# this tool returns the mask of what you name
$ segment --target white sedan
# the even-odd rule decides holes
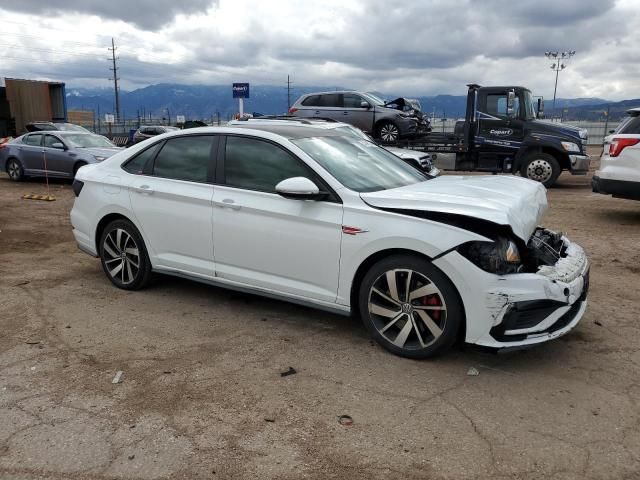
[[[70,215],[75,238],[81,250],[100,258],[107,277],[116,287],[133,290],[146,286],[154,272],[179,276],[223,287],[274,297],[334,312],[359,315],[374,338],[394,354],[421,359],[442,352],[457,340],[497,348],[519,347],[543,342],[564,334],[576,326],[585,311],[589,265],[583,250],[563,236],[537,226],[547,204],[544,186],[518,177],[475,176],[446,176],[433,179],[373,143],[332,130],[291,125],[264,125],[209,127],[169,133],[149,139],[100,163],[79,169],[73,188],[77,197]]]

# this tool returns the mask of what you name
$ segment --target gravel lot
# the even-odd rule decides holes
[[[110,286],[98,261],[76,250],[67,216],[74,198],[69,183],[54,183],[55,202],[20,200],[20,194],[45,192],[42,180],[16,184],[0,173],[0,479],[220,478],[481,479],[640,479],[640,203],[591,194],[589,177],[562,176],[558,187],[549,190],[550,208],[543,223],[566,234],[586,248],[592,263],[590,303],[583,321],[570,335],[531,350],[498,355],[460,346],[447,356],[429,361],[412,361],[395,357],[373,344],[357,321],[297,306],[171,278],[161,278],[146,291],[129,293]],[[351,415],[353,426],[339,424],[338,416]],[[124,371],[121,384],[111,384],[116,371]],[[298,373],[281,377],[290,365]],[[480,371],[478,376],[466,375],[471,366]]]

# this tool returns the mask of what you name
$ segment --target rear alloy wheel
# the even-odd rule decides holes
[[[383,122],[378,126],[377,133],[377,137],[384,143],[393,143],[398,141],[400,134],[399,129],[394,123],[386,121],[388,122]]]
[[[24,177],[24,172],[22,167],[17,160],[12,158],[8,160],[6,168],[9,178],[13,181],[21,181]]]
[[[102,233],[100,243],[100,255],[103,268],[107,276],[113,284],[122,289],[133,290],[142,288],[149,282],[151,271],[150,262],[142,239],[136,228],[128,220],[117,220],[110,223]]]
[[[375,340],[388,350],[398,355],[411,358],[427,358],[445,351],[454,343],[459,328],[463,320],[463,312],[458,294],[450,280],[427,260],[417,257],[403,255],[390,257],[378,263],[364,277],[360,292],[360,309],[365,324]]]
[[[544,153],[536,153],[526,158],[521,170],[521,175],[527,178],[541,183],[548,188],[554,184],[561,172],[561,170],[557,160],[552,155]]]

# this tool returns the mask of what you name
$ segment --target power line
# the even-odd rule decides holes
[[[109,69],[113,71],[114,90],[115,98],[115,104],[116,122],[120,122],[120,110],[119,95],[118,82],[119,78],[117,74],[118,68],[116,64],[116,57],[115,53],[117,49],[115,45],[113,36],[111,40],[112,47],[108,49],[112,52],[112,59],[113,67]]]

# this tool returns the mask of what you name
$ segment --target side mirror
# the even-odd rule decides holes
[[[514,110],[515,92],[513,90],[509,90],[507,96],[507,108],[506,112],[508,117],[512,117],[514,112]]]
[[[277,193],[285,198],[299,200],[318,200],[327,194],[325,192],[321,192],[316,184],[307,178],[303,177],[293,177],[284,180],[278,183],[275,188]]]
[[[362,102],[361,100],[360,107],[362,108],[364,108],[368,109],[372,107],[371,106],[368,102],[363,100]]]
[[[63,143],[59,142],[56,142],[51,145],[51,148],[63,150],[66,150],[66,148]]]
[[[614,131],[616,130],[612,129],[607,133],[612,134],[616,132]]]

